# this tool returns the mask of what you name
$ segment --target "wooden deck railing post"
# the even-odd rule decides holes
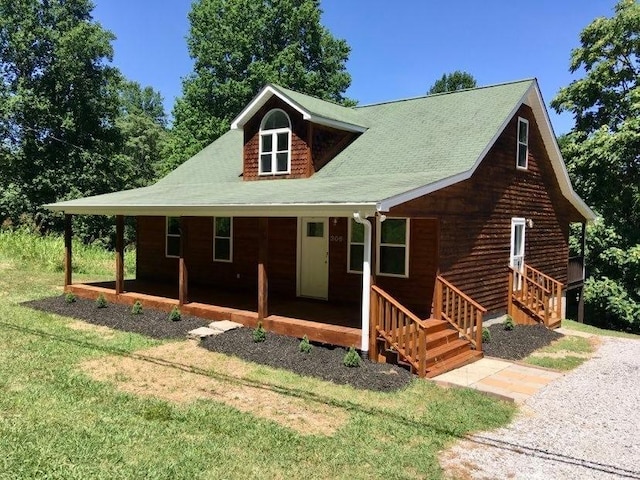
[[[433,306],[433,317],[436,319],[442,319],[442,301],[443,285],[441,281],[436,277],[435,286]]]
[[[508,290],[507,313],[508,315],[513,317],[512,307],[514,280],[513,282],[514,273],[512,269],[509,273],[508,278]]]
[[[65,214],[64,219],[64,240],[65,250],[64,269],[65,273],[64,280],[64,286],[65,292],[72,283],[72,215],[68,214]]]
[[[482,311],[476,310],[476,317],[475,321],[476,329],[476,333],[475,331],[476,337],[475,339],[476,343],[476,350],[481,352],[483,348],[482,343],[483,316]]]
[[[124,290],[124,217],[121,215],[116,215],[116,250],[115,254],[116,260],[116,274],[115,285],[116,295],[122,294]]]

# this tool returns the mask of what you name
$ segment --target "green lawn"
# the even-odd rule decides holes
[[[359,391],[286,372],[236,361],[241,367],[234,375],[224,375],[220,370],[198,373],[215,380],[222,394],[248,387],[266,392],[275,399],[271,405],[303,405],[310,411],[328,409],[336,413],[335,430],[332,434],[316,434],[283,426],[282,422],[229,406],[229,402],[202,400],[180,403],[123,391],[114,382],[94,380],[80,365],[122,358],[137,350],[174,345],[127,333],[106,334],[95,329],[78,330],[71,319],[33,311],[19,305],[19,301],[60,293],[61,272],[36,266],[28,257],[5,247],[11,241],[0,242],[0,453],[0,479],[28,478],[105,479],[130,478],[165,479],[198,478],[440,478],[441,474],[436,453],[468,432],[504,426],[512,418],[515,408],[470,390],[458,389],[445,390],[424,381],[416,381],[404,391],[388,394]],[[110,277],[108,256],[94,266],[88,261],[77,280]],[[116,373],[114,378],[127,382],[126,373]],[[47,251],[48,256],[62,255],[60,251]],[[231,401],[243,401],[240,395]]]
[[[608,330],[585,324],[570,320],[564,319],[562,321],[562,327],[567,329],[579,331],[593,334],[603,336],[607,336],[625,338],[640,339],[640,335],[624,332],[612,330]]]

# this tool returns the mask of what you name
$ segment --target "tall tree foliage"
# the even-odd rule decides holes
[[[9,219],[15,224],[23,217],[44,229],[59,227],[59,218],[42,209],[43,204],[60,200],[114,191],[147,183],[155,176],[153,161],[159,157],[166,120],[160,96],[151,89],[124,81],[119,71],[111,65],[113,35],[92,19],[93,4],[88,0],[0,0],[0,140],[0,223]],[[76,231],[87,241],[107,236],[112,227],[112,221],[104,217],[85,217],[78,220]]]
[[[345,41],[334,38],[320,22],[319,0],[195,0],[189,15],[191,25],[188,40],[189,53],[194,60],[194,72],[183,81],[183,96],[177,101],[173,111],[174,121],[171,143],[168,149],[169,163],[165,168],[169,170],[220,136],[229,128],[230,122],[266,83],[274,83],[322,98],[340,103],[349,102],[343,95],[351,82],[345,66],[350,49]]]
[[[461,90],[471,88],[475,88],[477,85],[476,79],[470,73],[463,71],[455,71],[451,73],[445,74],[432,85],[428,91],[427,94],[445,93],[446,92]]]
[[[90,14],[92,6],[88,0],[0,0],[0,132],[3,154],[0,200],[1,216],[11,216],[17,213],[44,214],[39,210],[42,204],[64,198],[105,192],[121,186],[112,154],[120,141],[115,122],[118,112],[117,84],[119,72],[107,64],[112,58],[112,34],[93,21]]]
[[[590,237],[587,267],[591,274],[585,294],[589,314],[592,321],[605,320],[611,323],[633,325],[636,330],[640,328],[640,27],[640,4],[633,0],[621,0],[615,7],[615,14],[609,18],[597,18],[581,32],[581,46],[572,51],[570,67],[571,72],[584,71],[584,76],[561,90],[551,104],[559,112],[568,111],[574,115],[575,128],[562,139],[561,145],[568,169],[577,190],[590,205],[601,215],[602,219],[589,229]]]

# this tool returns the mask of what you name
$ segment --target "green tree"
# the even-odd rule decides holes
[[[167,149],[169,161],[164,170],[170,170],[211,142],[228,130],[230,122],[265,84],[274,83],[325,99],[341,103],[350,103],[343,95],[350,84],[350,76],[345,69],[350,49],[344,40],[336,39],[320,23],[321,12],[318,0],[195,0],[189,15],[191,25],[188,40],[189,53],[194,60],[194,72],[183,81],[183,96],[177,101],[173,111],[174,121],[170,143]]]
[[[120,113],[116,121],[116,125],[119,130],[123,140],[120,152],[120,164],[128,166],[125,180],[127,187],[137,187],[149,185],[157,178],[167,137],[166,120],[162,96],[151,87],[147,86],[143,88],[137,82],[125,81],[121,84],[120,97]]]
[[[42,204],[62,199],[101,193],[119,189],[123,186],[119,158],[115,155],[121,142],[120,134],[115,122],[119,112],[118,85],[121,79],[118,70],[109,65],[113,54],[111,43],[114,37],[91,18],[92,3],[88,0],[0,0],[0,139],[0,172],[0,218],[11,217],[15,222],[21,213],[36,219],[41,228],[50,225],[52,217],[40,208]]]
[[[470,73],[463,71],[455,71],[449,74],[445,74],[432,85],[426,94],[432,95],[430,94],[442,93],[472,88],[476,88],[477,84],[476,79]]]
[[[588,314],[594,322],[600,320],[619,325],[630,325],[640,330],[640,63],[640,4],[632,0],[621,0],[616,4],[614,16],[607,18],[597,18],[582,31],[580,38],[581,45],[571,52],[570,72],[584,71],[584,76],[561,90],[550,105],[559,112],[572,112],[576,126],[559,142],[576,190],[603,218],[588,229],[590,234],[587,267],[590,275],[585,292]]]

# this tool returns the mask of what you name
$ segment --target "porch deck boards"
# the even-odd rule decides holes
[[[301,337],[306,334],[311,340],[342,346],[360,345],[361,338],[360,319],[360,306],[355,304],[331,304],[318,300],[269,296],[269,314],[263,321],[264,327],[269,331],[286,335]],[[209,286],[189,285],[189,301],[180,309],[184,313],[212,320],[228,319],[253,328],[258,323],[257,304],[257,295],[253,292],[232,291]],[[178,286],[173,284],[136,280],[126,280],[123,294],[116,295],[114,282],[100,282],[84,284],[72,284],[67,288],[80,296],[93,298],[102,293],[108,301],[132,305],[136,300],[140,300],[144,306],[170,311],[178,302]]]

